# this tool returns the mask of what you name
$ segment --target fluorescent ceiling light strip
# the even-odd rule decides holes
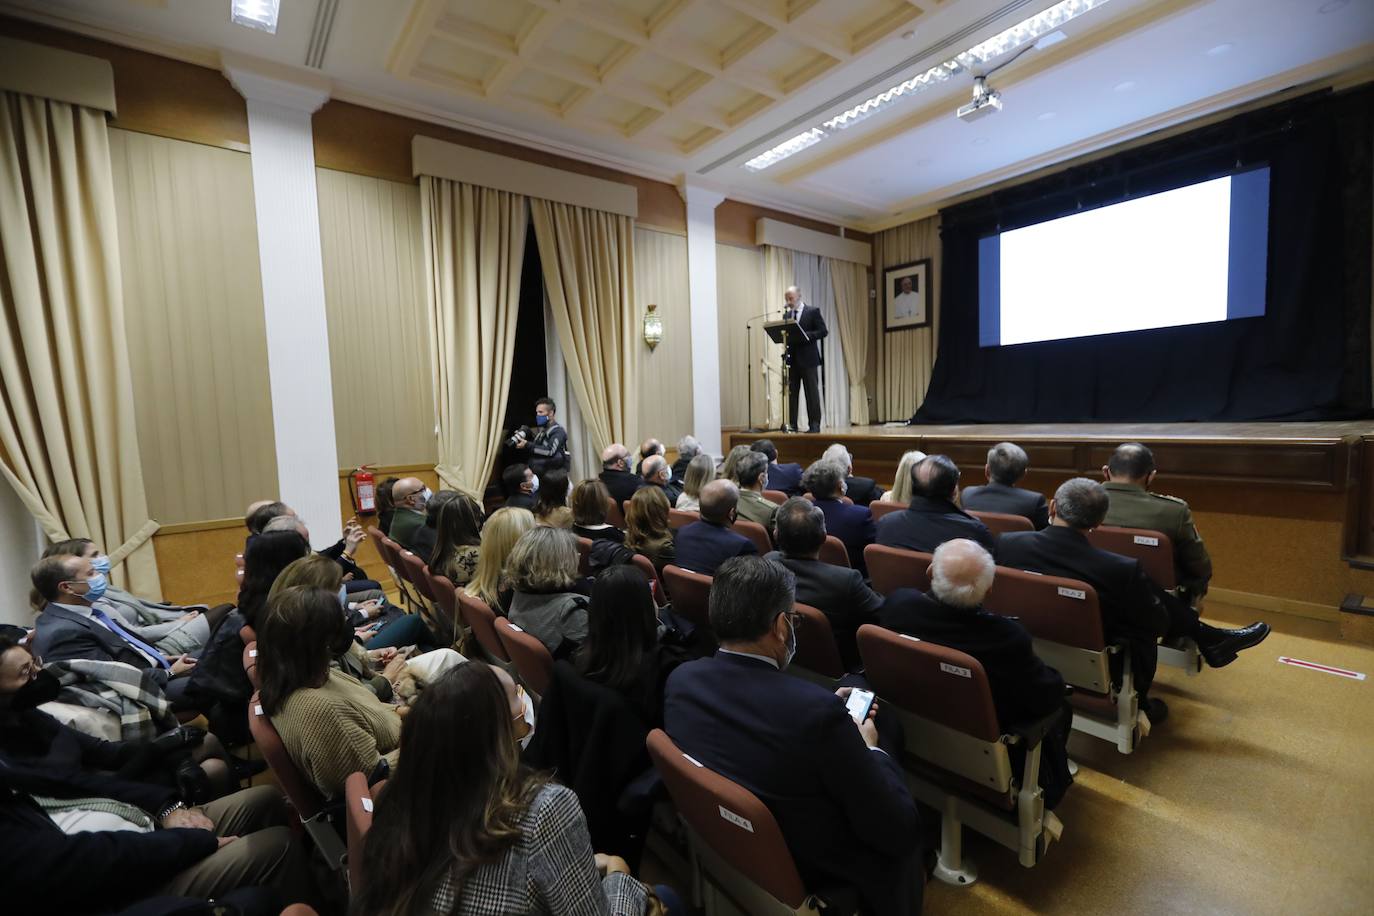
[[[1056,4],[959,53],[954,58],[907,79],[823,122],[822,128],[815,128],[798,135],[747,161],[744,166],[754,171],[761,171],[815,144],[826,136],[826,132],[846,129],[895,103],[905,96],[920,92],[965,70],[972,69],[1056,30],[1064,24],[1106,3],[1110,0],[1062,0]]]
[[[280,0],[231,0],[231,20],[236,24],[274,34],[277,28]]]

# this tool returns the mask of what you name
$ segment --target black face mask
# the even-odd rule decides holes
[[[13,694],[10,705],[12,709],[19,711],[33,709],[42,704],[54,701],[58,698],[61,686],[57,676],[47,671],[39,671],[36,677]]]

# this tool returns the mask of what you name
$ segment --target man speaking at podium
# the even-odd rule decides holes
[[[796,431],[798,426],[799,388],[805,384],[809,433],[820,432],[821,406],[818,378],[822,359],[819,341],[828,335],[828,330],[819,309],[803,302],[800,287],[792,286],[785,291],[786,308],[784,314],[784,320],[796,321],[802,333],[790,332],[783,356],[790,368],[789,385],[789,430]]]

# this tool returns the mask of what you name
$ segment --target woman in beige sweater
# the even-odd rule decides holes
[[[346,777],[357,770],[381,779],[397,761],[401,720],[395,709],[379,700],[366,686],[330,666],[331,660],[354,635],[341,614],[337,594],[322,588],[292,587],[273,594],[258,627],[258,673],[260,680],[259,700],[296,765],[327,799],[341,796]]]

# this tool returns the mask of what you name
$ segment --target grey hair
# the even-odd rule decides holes
[[[845,446],[839,443],[835,443],[831,445],[822,453],[821,460],[834,462],[847,472],[851,470],[853,466],[853,459],[851,454]]]
[[[989,449],[987,456],[987,466],[992,480],[1003,485],[1011,486],[1018,482],[1025,474],[1029,465],[1029,457],[1022,447],[1010,442],[1001,442]]]
[[[523,592],[553,592],[570,590],[575,583],[579,565],[577,539],[570,529],[536,526],[522,534],[507,557],[505,569],[506,578],[513,590]]]
[[[694,436],[686,435],[679,440],[678,447],[678,452],[679,458],[683,458],[690,459],[701,453],[701,447],[700,443]]]
[[[818,498],[837,498],[841,495],[845,476],[843,467],[832,461],[823,459],[810,465],[803,475],[802,486]]]
[[[1064,482],[1056,491],[1054,499],[1056,516],[1062,519],[1072,527],[1081,530],[1090,530],[1101,525],[1108,511],[1109,499],[1106,489],[1098,482],[1087,478],[1079,477]]]
[[[765,455],[752,451],[741,456],[735,467],[735,477],[741,488],[749,488],[755,485],[761,477],[765,476],[770,463]]]
[[[935,549],[930,569],[932,584],[931,591],[941,603],[954,607],[969,609],[978,607],[993,584],[995,573],[995,565],[992,557],[978,542],[961,538],[944,542]]]
[[[304,522],[295,515],[281,515],[270,520],[263,528],[263,533],[282,531],[299,531],[305,527]]]
[[[779,615],[791,611],[795,602],[795,578],[792,572],[779,563],[756,556],[740,556],[725,561],[717,570],[713,578],[709,601],[709,620],[715,636],[721,642],[749,642],[764,636]]]
[[[785,554],[796,556],[810,556],[815,554],[826,539],[826,528],[824,512],[817,506],[803,497],[791,497],[782,504],[775,515],[776,541],[778,548]]]

